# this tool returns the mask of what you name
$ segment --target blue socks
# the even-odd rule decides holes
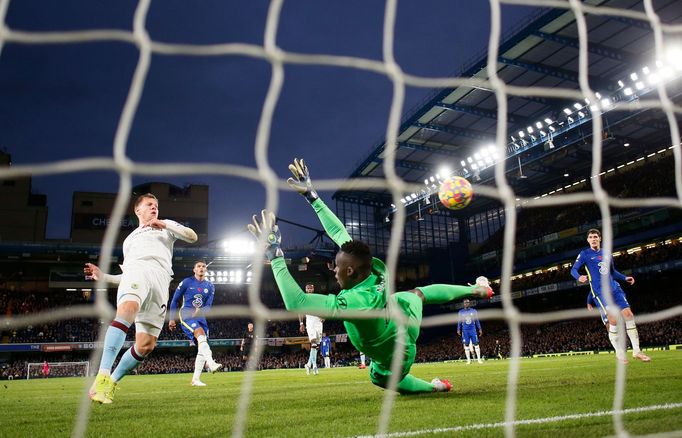
[[[112,322],[105,335],[102,359],[100,365],[99,371],[109,374],[115,360],[125,341],[128,329],[129,329],[130,323],[120,318],[115,318]]]
[[[144,360],[144,356],[139,355],[135,349],[134,345],[125,352],[111,376],[112,380],[116,382],[120,381],[123,377],[136,367]]]

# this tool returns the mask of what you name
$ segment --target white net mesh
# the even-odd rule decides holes
[[[474,77],[421,77],[404,73],[395,58],[393,43],[398,2],[388,0],[385,6],[382,61],[343,56],[302,54],[284,51],[277,45],[277,32],[284,1],[274,0],[270,3],[263,45],[243,44],[170,44],[151,40],[146,28],[150,0],[141,0],[136,8],[132,32],[102,29],[85,31],[33,32],[9,28],[5,19],[10,1],[0,1],[0,51],[7,44],[79,44],[97,41],[114,41],[131,44],[139,50],[139,56],[116,132],[112,156],[105,158],[86,157],[34,165],[17,165],[0,170],[2,178],[104,170],[117,172],[120,179],[119,191],[111,217],[111,223],[119,223],[129,205],[133,176],[208,174],[238,177],[263,183],[267,192],[266,210],[278,211],[279,191],[288,188],[277,176],[267,158],[274,112],[284,84],[284,64],[315,65],[364,70],[385,76],[393,86],[392,102],[386,132],[386,146],[383,166],[386,179],[359,179],[351,182],[354,189],[387,189],[392,195],[397,209],[391,225],[392,239],[388,248],[387,267],[395,280],[402,232],[406,219],[405,210],[397,200],[421,186],[403,181],[396,172],[396,148],[407,87],[432,88],[451,88],[465,86],[490,90],[497,98],[497,150],[505,156],[507,144],[507,100],[509,96],[563,97],[569,99],[599,101],[588,81],[586,14],[621,17],[648,23],[653,31],[657,58],[663,59],[665,38],[682,34],[682,26],[665,24],[657,14],[651,0],[644,0],[644,11],[598,6],[578,1],[491,1],[491,31],[489,40],[487,75]],[[207,163],[185,164],[159,162],[141,164],[129,159],[126,149],[131,129],[145,85],[153,54],[171,56],[246,56],[270,62],[272,75],[260,119],[255,143],[256,169],[236,165]],[[608,264],[613,247],[613,231],[609,213],[610,207],[632,207],[653,206],[682,207],[682,172],[675,175],[676,198],[618,199],[608,196],[598,177],[593,179],[593,191],[532,199],[517,198],[506,178],[504,166],[495,166],[495,187],[475,186],[477,194],[500,200],[506,211],[501,281],[502,310],[481,310],[480,319],[502,318],[510,325],[511,355],[504,422],[472,428],[504,427],[506,436],[514,436],[516,425],[533,423],[516,420],[521,344],[520,324],[554,321],[588,316],[584,311],[565,311],[537,314],[522,314],[512,302],[511,288],[517,201],[528,208],[596,202],[601,210],[604,255]],[[509,86],[498,77],[497,63],[501,31],[502,3],[563,9],[573,12],[579,33],[579,89]],[[265,320],[294,319],[286,312],[270,310],[258,299],[264,264],[254,262],[253,281],[248,290],[250,306],[223,306],[214,308],[214,317],[253,316],[258,336],[262,338]],[[86,306],[12,318],[2,317],[0,323],[21,327],[69,318],[97,317],[107,321],[114,315],[104,293],[99,291],[95,306]],[[682,168],[679,130],[676,117],[682,110],[668,97],[665,86],[658,84],[658,98],[619,104],[620,111],[654,107],[664,112],[669,125],[676,169]],[[625,365],[617,366],[612,411],[592,413],[586,416],[612,416],[617,436],[627,435],[622,419],[624,413],[638,411],[623,409],[625,391]],[[233,436],[244,436],[253,384],[253,373],[247,373],[242,384],[235,423],[232,427]],[[387,434],[396,392],[386,390],[376,433]],[[84,388],[73,436],[83,436],[86,432],[90,405]],[[104,239],[99,266],[109,266],[118,229],[108,226]],[[593,135],[592,174],[598,176],[602,167],[602,139]],[[660,312],[638,316],[638,321],[644,323],[682,315],[682,306]],[[347,187],[350,182],[342,180],[324,180],[318,177],[315,181],[317,190],[331,190]],[[424,327],[450,324],[450,314],[423,319]],[[592,118],[592,132],[602,132],[603,124],[600,109],[595,109]],[[262,352],[258,349],[249,357],[248,369],[255,370]],[[674,409],[678,404],[645,407],[640,410]],[[467,429],[454,427],[435,431],[452,432]],[[400,362],[393,362],[393,376],[397,376]],[[403,320],[403,316],[392,308],[394,319]],[[396,347],[400,345],[405,333],[401,329]],[[90,359],[98,364],[101,350]],[[557,416],[543,422],[560,421]],[[384,316],[363,313],[363,317]],[[389,387],[396,388],[395,377]]]

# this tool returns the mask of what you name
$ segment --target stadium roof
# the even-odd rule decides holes
[[[592,161],[592,143],[591,106],[598,105],[603,114],[603,150],[604,170],[671,144],[670,128],[664,112],[659,109],[623,108],[622,104],[648,100],[658,100],[657,81],[665,81],[668,95],[675,102],[679,102],[682,91],[682,36],[675,43],[668,32],[664,34],[666,47],[678,50],[671,64],[656,62],[654,36],[649,22],[622,16],[586,14],[588,34],[588,78],[591,89],[598,93],[599,102],[563,98],[508,95],[506,165],[507,179],[516,193],[525,196],[535,196],[553,187],[560,187],[567,182],[566,172],[573,178],[589,178]],[[495,93],[489,89],[461,86],[438,90],[431,99],[405,119],[399,129],[395,171],[404,181],[422,183],[437,173],[442,165],[447,165],[453,174],[464,176],[477,184],[494,184],[491,148],[494,144],[497,119],[497,105]],[[505,39],[500,46],[497,67],[499,77],[507,84],[512,86],[559,88],[579,91],[579,32],[573,12],[565,9],[544,9]],[[393,202],[388,191],[354,190],[351,182],[348,190],[336,192],[333,198],[344,201],[388,205]],[[384,142],[380,142],[349,178],[383,177]],[[682,24],[682,1],[663,0],[656,3],[656,11],[664,24]],[[638,0],[593,0],[584,4],[644,12],[643,2]],[[463,78],[487,79],[487,52],[457,75]],[[500,204],[493,200],[480,200],[465,210],[468,215]]]

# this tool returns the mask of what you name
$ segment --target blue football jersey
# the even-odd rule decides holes
[[[466,309],[461,309],[458,314],[458,322],[457,331],[475,331],[476,329],[480,330],[481,328],[479,320],[477,315],[477,311],[472,308]]]
[[[331,349],[331,342],[330,337],[326,336],[321,339],[320,349],[322,355],[325,356],[329,354]]]
[[[191,319],[196,309],[201,309],[197,317],[203,318],[205,313],[211,308],[214,299],[215,287],[210,281],[206,280],[200,281],[195,276],[191,276],[184,279],[177,287],[170,304],[171,319],[173,318],[175,310],[180,308],[180,315],[182,320]]]
[[[612,258],[610,270],[604,263],[602,249],[596,251],[591,248],[588,248],[580,252],[571,270],[571,274],[576,280],[580,277],[579,269],[584,266],[586,270],[586,274],[592,289],[596,294],[600,294],[602,290],[602,279],[601,275],[607,272],[612,291],[620,289],[620,285],[615,280],[625,281],[626,276],[616,270]]]

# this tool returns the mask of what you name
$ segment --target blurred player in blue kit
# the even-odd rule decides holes
[[[625,294],[617,280],[626,282],[631,285],[635,282],[634,278],[623,274],[616,270],[612,258],[610,266],[604,266],[600,231],[596,229],[590,229],[587,234],[587,241],[590,247],[580,252],[571,270],[571,275],[582,284],[589,281],[590,289],[587,298],[587,309],[592,310],[595,306],[599,310],[602,321],[607,327],[609,339],[615,350],[617,359],[624,363],[628,363],[625,351],[620,348],[618,340],[617,323],[617,318],[608,312],[608,303],[602,289],[602,274],[607,272],[612,294],[612,300],[614,305],[622,315],[625,321],[626,331],[633,347],[633,358],[648,363],[651,359],[640,350],[638,333],[634,319],[634,315],[626,298]],[[579,271],[584,266],[587,273],[581,275]]]
[[[171,331],[175,329],[177,325],[174,317],[177,311],[181,329],[190,340],[196,343],[198,351],[195,361],[194,373],[191,382],[191,386],[207,386],[199,379],[205,365],[212,374],[218,371],[222,366],[213,359],[212,352],[208,343],[209,328],[205,316],[212,306],[216,287],[206,279],[207,266],[203,259],[195,262],[193,269],[194,275],[186,278],[178,285],[170,304],[170,312],[171,318],[168,325]]]
[[[322,355],[324,362],[325,368],[330,368],[331,366],[330,360],[331,350],[331,341],[329,337],[326,333],[322,333],[322,338],[320,344],[320,351]]]
[[[457,334],[461,337],[467,361],[467,365],[471,363],[471,349],[473,348],[476,354],[478,364],[483,363],[481,359],[479,341],[479,336],[482,336],[482,332],[480,322],[477,315],[477,311],[470,307],[470,299],[463,299],[463,307],[458,314]]]

